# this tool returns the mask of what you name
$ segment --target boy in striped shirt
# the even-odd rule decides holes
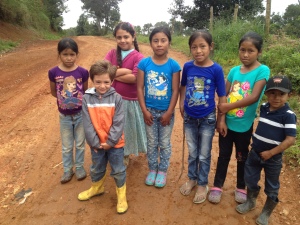
[[[267,199],[261,213],[255,222],[260,225],[267,225],[269,217],[279,201],[278,198],[278,194],[280,185],[279,178],[282,166],[282,158],[283,152],[295,143],[296,131],[296,124],[297,120],[296,115],[290,108],[287,102],[288,99],[292,90],[291,83],[287,76],[272,76],[267,83],[265,92],[268,102],[261,105],[260,110],[260,115],[258,125],[256,130],[252,137],[252,148],[245,164],[245,181],[247,188],[247,201],[244,203],[237,206],[236,209],[239,213],[243,214],[255,208],[256,200],[260,190],[259,182],[262,168],[264,169],[265,175],[265,187],[264,191],[267,196]]]

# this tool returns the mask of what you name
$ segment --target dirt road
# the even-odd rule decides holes
[[[59,225],[80,224],[120,224],[129,225],[160,224],[164,225],[175,224],[191,225],[195,224],[208,225],[223,225],[254,224],[256,218],[260,213],[265,197],[262,191],[259,197],[256,209],[245,215],[239,215],[235,210],[236,205],[233,194],[236,176],[235,159],[231,160],[228,176],[224,188],[223,199],[219,205],[213,205],[207,201],[203,204],[197,205],[192,202],[195,190],[188,196],[180,195],[179,186],[187,180],[187,147],[185,154],[185,168],[181,179],[177,182],[181,169],[182,147],[182,120],[176,108],[176,119],[172,139],[173,151],[166,186],[162,189],[146,186],[144,182],[148,169],[145,155],[135,156],[130,156],[130,164],[127,170],[127,196],[129,207],[127,214],[121,215],[116,214],[116,200],[115,185],[113,179],[109,176],[105,184],[106,191],[104,195],[97,197],[85,202],[81,202],[77,200],[78,193],[90,187],[91,182],[89,175],[84,181],[77,181],[74,176],[72,181],[64,185],[60,185],[60,177],[62,173],[61,156],[61,145],[59,131],[58,113],[55,99],[50,95],[47,73],[48,69],[58,64],[56,49],[57,41],[50,41],[36,40],[0,57],[0,100],[1,104],[0,121],[0,224],[31,224],[55,224]],[[300,212],[299,175],[288,167],[284,166],[281,177],[280,203],[271,217],[270,225],[285,224],[289,225],[300,224],[299,219]],[[115,47],[115,42],[101,37],[76,37],[80,50],[78,64],[87,68],[97,59],[102,59],[108,50]],[[217,159],[217,132],[213,144],[211,171],[209,177],[209,185],[212,185]],[[182,65],[189,59],[179,52],[170,51],[169,56],[175,59]],[[32,191],[23,204],[16,196],[22,189]],[[152,52],[148,45],[140,45],[142,53],[147,57]],[[90,152],[86,147],[85,162],[85,168],[89,171],[90,161]]]

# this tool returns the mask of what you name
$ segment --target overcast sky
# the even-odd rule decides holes
[[[121,21],[126,21],[131,23],[135,26],[139,25],[142,26],[147,23],[152,23],[153,25],[158,22],[164,21],[169,22],[171,15],[167,12],[173,2],[173,0],[124,0],[119,4],[121,17]],[[76,27],[78,18],[82,13],[82,8],[81,10],[82,2],[79,0],[68,0],[66,4],[68,5],[69,12],[63,14],[65,26],[62,28],[66,29],[72,27]],[[283,14],[287,6],[291,4],[298,4],[298,0],[272,0],[271,13],[273,12]],[[185,5],[193,5],[193,0],[185,0]],[[264,0],[265,5],[266,0]]]

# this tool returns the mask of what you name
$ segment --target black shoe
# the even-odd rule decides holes
[[[61,184],[63,184],[69,182],[72,178],[74,174],[73,170],[71,170],[67,172],[64,172],[63,176],[61,178]]]
[[[78,181],[85,179],[87,175],[85,169],[82,167],[78,168],[76,168],[75,174]]]

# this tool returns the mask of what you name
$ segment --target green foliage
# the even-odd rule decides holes
[[[249,31],[253,31],[258,33],[263,36],[264,34],[264,25],[257,20],[253,20],[248,22],[239,20],[234,23],[229,23],[224,20],[217,20],[214,25],[214,28],[212,33],[215,46],[214,45],[213,59],[222,65],[224,65],[224,70],[225,74],[228,74],[229,70],[235,65],[241,64],[238,57],[238,44],[242,36]]]
[[[299,122],[297,122],[297,133],[296,140],[295,144],[288,149],[284,152],[286,162],[290,165],[294,167],[296,167],[300,166],[300,129]],[[291,108],[296,114],[297,115],[299,115],[300,111],[299,101],[300,99],[298,95],[296,96],[290,97],[288,101]]]
[[[17,46],[19,45],[19,43],[10,41],[2,40],[0,38],[0,53],[4,53],[11,50]]]
[[[253,0],[249,1],[243,0],[217,0],[213,1],[209,0],[194,0],[194,6],[183,6],[184,0],[174,0],[173,7],[168,11],[175,17],[180,16],[186,26],[195,28],[200,29],[208,27],[210,16],[210,7],[213,7],[213,15],[215,19],[231,20],[232,16],[233,18],[235,4],[239,4],[239,9],[238,18],[245,20],[249,19],[253,19],[258,13],[263,13],[264,9],[262,2],[264,0]]]
[[[293,4],[288,6],[284,14],[283,18],[285,22],[286,26],[285,25],[285,30],[288,35],[292,35],[296,37],[300,37],[300,4]]]
[[[99,33],[102,33],[100,24],[104,24],[104,33],[102,34],[106,35],[109,31],[112,31],[117,23],[119,22],[120,18],[119,8],[118,4],[123,0],[96,0],[98,1],[92,0],[81,0],[83,3],[83,8],[87,11],[89,15],[95,19],[95,24],[97,25]]]

